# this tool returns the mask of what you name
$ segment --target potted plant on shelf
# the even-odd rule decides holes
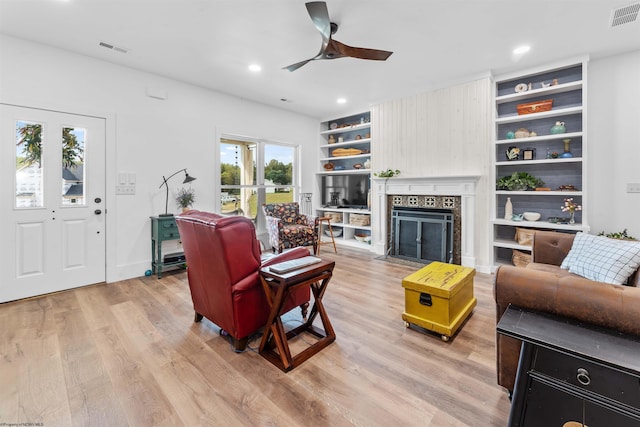
[[[515,172],[511,175],[500,178],[496,181],[496,190],[520,191],[533,190],[544,185],[544,182],[540,179],[526,172]]]
[[[626,227],[622,232],[616,232],[606,233],[603,231],[599,233],[598,232],[598,236],[603,236],[614,239],[623,240],[635,241],[637,240],[635,237],[628,235]]]
[[[398,170],[387,169],[373,174],[377,177],[385,178],[389,178],[400,175],[400,171]]]
[[[183,212],[187,210],[192,206],[195,201],[195,191],[191,188],[181,188],[178,192],[176,197],[176,201],[177,205],[181,208]]]

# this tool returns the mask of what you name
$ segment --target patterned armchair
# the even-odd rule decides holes
[[[299,214],[299,205],[296,201],[289,203],[265,204],[261,207],[265,215],[270,244],[274,252],[281,253],[284,249],[288,249],[301,246],[313,246],[313,253],[316,254],[317,246],[318,220],[315,216]]]

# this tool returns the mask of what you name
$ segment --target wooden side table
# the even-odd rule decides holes
[[[335,261],[323,261],[285,273],[279,274],[271,272],[268,267],[263,267],[260,271],[261,282],[270,308],[270,313],[259,348],[259,354],[283,371],[286,372],[296,367],[336,340],[336,335],[323,304],[322,299],[332,275],[335,264]],[[288,296],[293,290],[303,286],[310,286],[314,298],[314,302],[309,315],[305,323],[286,333],[281,318],[281,310]],[[295,356],[291,355],[288,341],[303,332],[311,333],[320,339]],[[312,325],[317,315],[319,315],[324,329],[324,332]]]
[[[180,236],[174,216],[151,216],[151,239],[152,261],[152,271],[157,274],[157,278],[161,278],[163,268],[178,265],[185,264],[184,260],[165,263],[162,257],[162,241],[179,240]]]

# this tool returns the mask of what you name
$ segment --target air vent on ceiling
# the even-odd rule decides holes
[[[610,27],[614,27],[633,22],[637,20],[640,9],[640,3],[636,3],[627,6],[612,10],[611,18]]]
[[[128,53],[128,49],[104,42],[100,41],[99,44],[102,47],[122,53]]]

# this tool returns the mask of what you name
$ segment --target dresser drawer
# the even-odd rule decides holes
[[[549,376],[591,392],[607,397],[634,407],[640,402],[640,377],[572,356],[545,348],[537,347],[533,359],[532,370]]]
[[[174,218],[168,218],[170,219],[165,219],[158,221],[158,238],[163,240],[168,239],[175,239],[179,238],[179,232]]]
[[[163,230],[160,235],[160,236],[162,239],[166,239],[179,238],[179,234],[177,229],[175,230]]]

